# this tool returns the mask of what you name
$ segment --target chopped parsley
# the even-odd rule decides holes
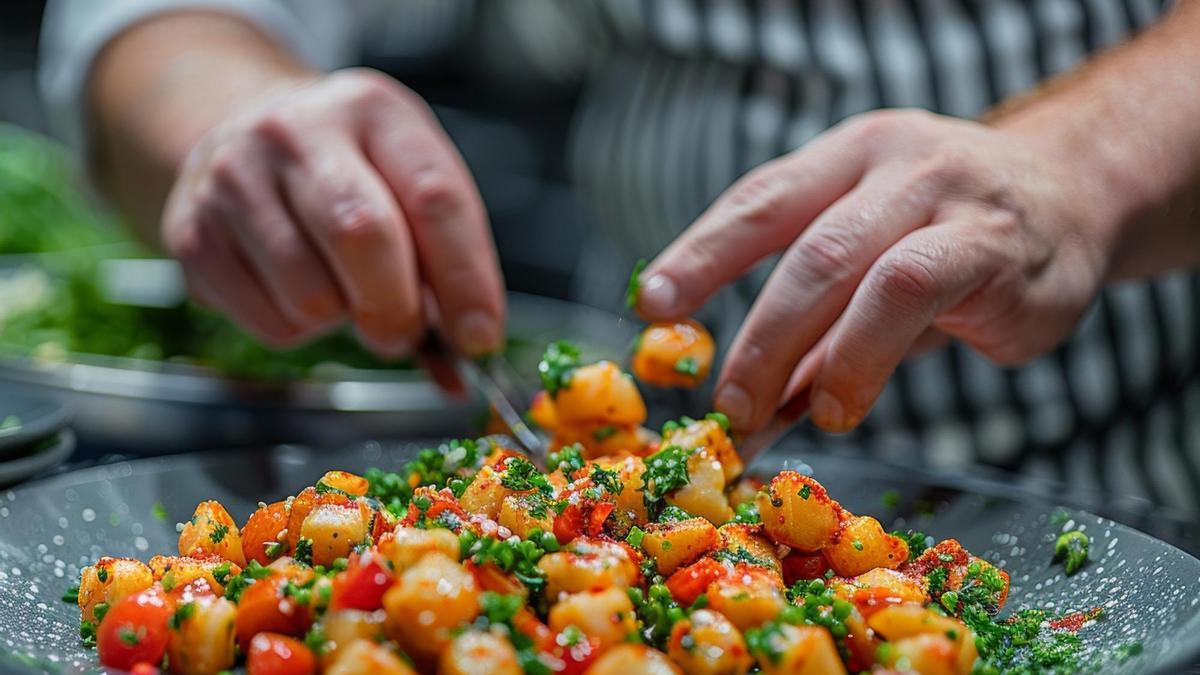
[[[734,517],[730,522],[736,523],[755,524],[761,523],[761,517],[757,505],[752,502],[746,502],[737,505],[734,509],[735,513]]]
[[[220,544],[224,539],[230,530],[229,526],[222,524],[217,524],[209,536],[210,540],[215,544]]]
[[[169,619],[168,626],[173,630],[179,630],[183,623],[192,617],[195,613],[197,608],[195,602],[187,602],[178,606],[178,607]]]
[[[335,487],[328,484],[323,481],[318,481],[314,487],[316,494],[325,494],[329,493],[342,495],[353,499],[356,495],[352,495],[344,490]]]
[[[151,509],[152,516],[157,520],[167,522],[169,515],[164,505],[160,502],[155,502]]]
[[[864,544],[858,539],[852,540],[852,545],[854,549],[860,552],[864,550]]]
[[[326,636],[323,627],[319,624],[314,624],[304,636],[304,643],[315,655],[320,656],[325,654],[329,647],[329,641]]]
[[[74,604],[78,603],[78,596],[80,588],[79,585],[74,585],[66,590],[61,597],[61,601]]]
[[[642,258],[637,261],[631,271],[626,289],[624,300],[627,308],[632,309],[636,307],[641,289],[640,282],[640,275],[644,270],[647,264],[646,259]]]
[[[720,561],[736,565],[740,563],[744,563],[771,569],[776,569],[771,561],[757,556],[743,546],[736,549],[720,549],[713,553],[712,557]]]
[[[602,442],[614,436],[617,432],[617,427],[610,425],[601,427],[592,432],[592,438],[598,442]]]
[[[549,344],[543,354],[542,359],[538,365],[538,371],[543,387],[552,398],[556,396],[559,390],[569,386],[571,376],[580,365],[581,359],[581,350],[575,345],[567,341],[560,340]]]
[[[668,505],[663,508],[656,521],[659,523],[668,523],[679,522],[692,519],[694,516],[678,506],[672,505]]]
[[[1062,562],[1067,576],[1071,576],[1080,570],[1087,561],[1090,547],[1090,539],[1083,532],[1075,530],[1061,534],[1055,542],[1053,562]]]
[[[683,448],[672,445],[661,450],[647,458],[643,489],[644,498],[648,505],[658,503],[668,494],[688,484],[691,480],[686,467],[692,452]]]
[[[705,419],[717,422],[720,427],[725,431],[728,431],[730,427],[730,422],[728,416],[720,412],[710,412],[705,415]]]
[[[631,587],[628,591],[629,596],[634,605],[639,625],[639,635],[644,642],[657,647],[664,646],[670,635],[672,627],[679,621],[686,617],[686,610],[675,601],[667,587],[660,583],[654,583],[649,585],[645,593],[639,588]]]
[[[584,469],[586,465],[583,455],[583,449],[578,443],[562,448],[555,452],[549,453],[547,463],[550,470],[560,469],[568,480],[573,479],[575,473]]]
[[[913,560],[930,547],[932,543],[932,537],[920,531],[910,529],[906,531],[893,530],[890,534],[905,541],[909,550],[908,560]]]
[[[264,579],[272,574],[271,570],[263,566],[255,560],[251,560],[240,573],[229,578],[224,590],[224,598],[236,602],[240,599],[242,592],[256,581]]]
[[[131,627],[123,626],[118,630],[118,637],[123,644],[132,647],[139,645],[141,641],[146,635],[146,628],[140,625],[136,630]]]
[[[378,500],[394,515],[404,517],[416,487],[427,486],[441,488],[449,485],[456,495],[460,497],[468,482],[461,480],[460,471],[477,469],[482,458],[481,449],[474,440],[450,440],[434,448],[426,448],[419,451],[414,459],[405,464],[400,472],[386,472],[376,468],[369,469],[365,476],[368,481],[368,496]]]
[[[101,622],[107,613],[110,607],[107,602],[100,602],[93,606],[93,612],[94,618],[97,623]]]
[[[547,496],[552,495],[554,489],[544,474],[530,461],[522,457],[509,457],[505,463],[505,469],[499,483],[508,489],[520,492],[528,492],[535,491]]]
[[[107,583],[109,576],[109,571],[105,568],[101,568],[97,570],[97,577],[100,583]]]
[[[600,486],[611,495],[615,496],[620,494],[624,490],[624,485],[616,471],[603,468],[599,466],[593,466],[590,478],[593,484]]]
[[[634,525],[626,537],[626,541],[635,548],[640,549],[646,533],[639,527]]]
[[[699,375],[699,362],[693,357],[689,356],[685,356],[678,359],[673,366],[673,370],[677,373],[685,375],[694,378]]]
[[[281,542],[273,541],[264,543],[264,551],[267,557],[272,559],[278,557],[283,552],[284,544]]]
[[[900,493],[895,490],[888,490],[881,494],[880,500],[882,507],[889,509],[895,509],[899,505],[901,498]]]
[[[804,500],[808,500],[811,495],[811,488],[808,484],[804,484],[798,492],[798,496]]]
[[[466,529],[460,536],[460,548],[464,560],[469,559],[477,566],[492,564],[502,572],[511,573],[528,588],[532,591],[539,591],[545,585],[545,575],[536,564],[547,551],[548,539],[554,539],[553,533],[543,533],[536,537],[521,541],[513,539],[500,540],[489,536],[480,538]],[[557,539],[552,546],[557,549]]]
[[[231,562],[226,561],[213,568],[212,573],[213,578],[220,584],[224,585],[228,580],[231,573]]]

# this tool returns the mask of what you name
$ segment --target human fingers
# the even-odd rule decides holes
[[[367,154],[399,202],[416,247],[423,279],[435,294],[444,329],[458,348],[471,355],[493,351],[503,345],[505,310],[503,283],[492,237],[480,195],[462,159],[424,104],[414,100],[400,100],[367,112],[364,146]]]
[[[736,429],[754,430],[765,422],[779,398],[789,375],[840,315],[869,267],[882,253],[908,233],[927,224],[932,217],[937,194],[932,190],[918,188],[906,173],[877,171],[820,215],[788,249],[756,301],[730,349],[716,387],[715,407],[728,415]]]
[[[653,261],[641,275],[637,311],[650,321],[684,317],[700,307],[718,288],[739,277],[762,258],[787,246],[814,218],[856,185],[866,169],[868,147],[860,142],[852,127],[828,131],[799,151],[756,168],[727,190],[703,215]]]
[[[405,219],[386,184],[350,138],[332,137],[318,140],[300,153],[300,157],[282,172],[282,185],[293,215],[319,248],[349,307],[350,317],[370,349],[388,358],[412,353],[424,331],[420,301],[419,272],[414,248]]]
[[[164,231],[164,242],[169,252],[178,259],[185,273],[190,291],[200,302],[228,316],[239,326],[266,344],[277,347],[291,346],[303,338],[305,333],[289,321],[277,307],[238,250],[224,223],[213,219],[210,214],[191,212],[185,221],[169,221]]]
[[[245,259],[275,305],[291,324],[307,332],[315,332],[329,328],[344,317],[345,307],[335,280],[312,241],[292,218],[283,202],[275,175],[268,163],[269,152],[256,152],[252,146],[231,148],[215,154],[207,169],[210,198],[233,236]]]
[[[970,225],[963,223],[944,223],[917,230],[893,246],[872,265],[834,329],[813,388],[811,417],[814,424],[829,432],[845,432],[857,425],[871,408],[897,366],[934,324],[936,317],[962,303],[971,294],[987,284],[1009,259],[999,247],[983,239]]]

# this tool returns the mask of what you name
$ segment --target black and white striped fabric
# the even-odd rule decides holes
[[[660,250],[742,173],[771,158],[795,149],[842,118],[880,107],[914,106],[968,118],[1138,31],[1159,17],[1165,4],[1149,0],[601,0],[598,18],[612,34],[612,49],[597,66],[576,129],[572,162],[600,217],[630,259]],[[1018,370],[998,368],[958,345],[903,365],[853,443],[892,460],[959,467],[977,461],[1011,470],[1030,482],[1060,481],[1079,498],[1101,498],[1133,509],[1150,503],[1193,514],[1200,508],[1200,419],[1197,347],[1200,343],[1200,277],[1180,272],[1148,283],[1126,284],[1105,291],[1066,346]],[[726,316],[717,318],[727,340],[766,272],[762,272],[722,299]]]

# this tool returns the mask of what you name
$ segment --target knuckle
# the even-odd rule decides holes
[[[371,248],[385,244],[388,240],[389,230],[386,222],[375,211],[364,205],[357,204],[351,206],[335,209],[333,216],[333,230],[330,236],[334,242],[342,246],[358,249]]]
[[[935,271],[935,262],[925,253],[914,251],[907,251],[902,254],[888,255],[879,260],[876,277],[876,283],[882,295],[889,303],[907,310],[914,310],[928,305],[931,298],[939,297],[942,291],[942,285]]]
[[[855,263],[855,249],[851,242],[851,238],[847,231],[829,227],[812,230],[801,239],[802,246],[800,250],[804,268],[807,273],[821,278],[839,278],[850,273]]]
[[[753,172],[737,183],[729,192],[728,206],[734,216],[736,226],[761,230],[769,230],[779,226],[784,220],[789,183],[780,173],[777,166],[769,165]]]
[[[920,162],[914,167],[912,179],[916,187],[930,187],[939,191],[947,191],[962,186],[975,171],[974,161],[969,152],[960,148],[945,147],[939,149],[926,159]]]
[[[270,110],[261,114],[250,124],[249,135],[255,140],[260,142],[267,147],[284,151],[293,156],[298,155],[300,151],[303,133],[293,115],[281,110]]]
[[[407,206],[413,212],[408,215],[417,221],[425,224],[442,220],[460,210],[463,204],[456,184],[448,174],[428,172],[414,180]]]

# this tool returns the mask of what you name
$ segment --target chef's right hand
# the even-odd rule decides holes
[[[474,355],[496,349],[503,342],[505,313],[503,283],[482,201],[467,168],[426,104],[414,93],[382,73],[359,69],[302,79],[269,94],[208,131],[189,152],[168,199],[161,226],[164,245],[181,262],[195,299],[222,311],[261,340],[278,347],[295,344],[349,320],[365,344],[382,357],[411,354],[432,321],[463,351]]]

